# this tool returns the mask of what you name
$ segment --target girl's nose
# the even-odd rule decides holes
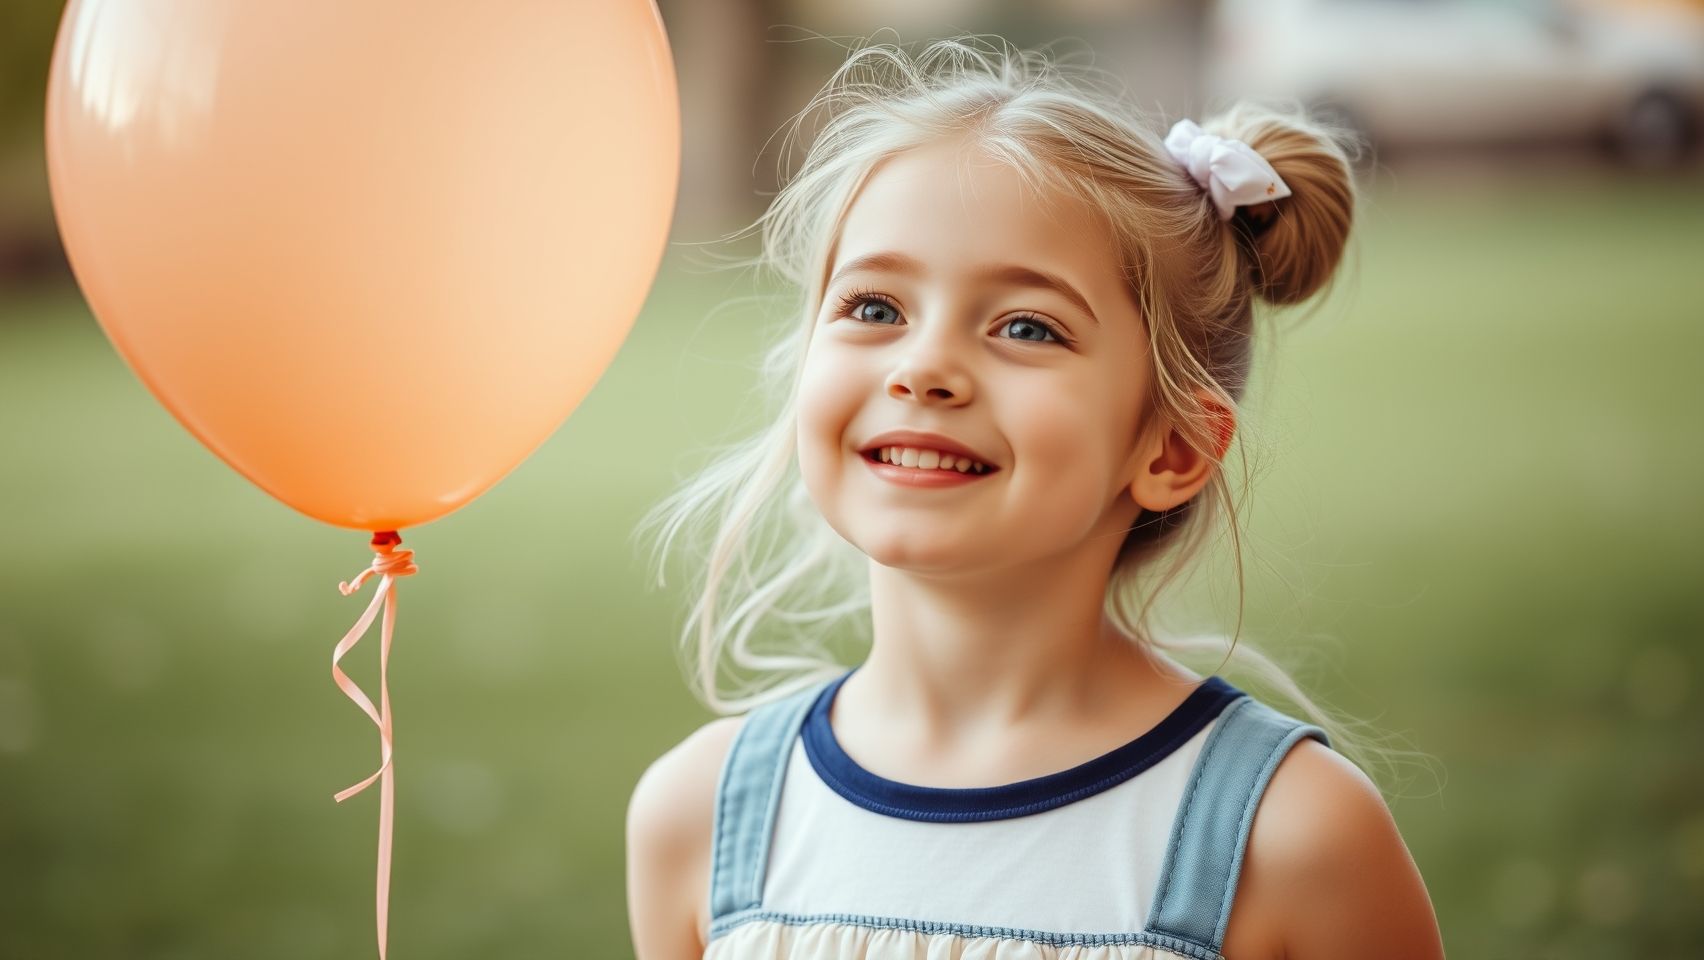
[[[971,398],[973,391],[972,378],[956,354],[964,345],[954,342],[951,332],[943,331],[919,337],[918,342],[901,356],[887,379],[886,389],[889,396],[900,399],[914,399],[930,403],[963,404]]]

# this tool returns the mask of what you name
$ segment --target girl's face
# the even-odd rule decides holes
[[[1141,468],[1138,442],[1149,370],[1146,334],[1119,264],[1110,230],[1086,207],[1066,198],[1045,209],[1009,165],[946,142],[910,151],[881,162],[855,198],[827,264],[828,285],[811,334],[799,396],[798,445],[802,478],[825,519],[841,536],[882,565],[943,573],[1016,565],[1073,550],[1093,536],[1114,550],[1139,510],[1130,488]],[[925,431],[953,440],[995,469],[967,483],[910,484],[865,456],[879,435],[894,430]]]

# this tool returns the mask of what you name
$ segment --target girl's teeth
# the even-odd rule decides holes
[[[951,469],[961,473],[983,473],[986,469],[970,460],[943,454],[938,451],[899,447],[883,448],[880,452],[880,459],[887,463],[920,469]]]

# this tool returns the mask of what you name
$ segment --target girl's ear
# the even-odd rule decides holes
[[[1207,391],[1199,390],[1197,395],[1206,412],[1216,425],[1216,449],[1207,453],[1197,450],[1168,422],[1158,422],[1149,428],[1136,452],[1136,471],[1131,484],[1131,497],[1138,505],[1151,511],[1163,511],[1186,501],[1196,494],[1210,479],[1228,449],[1235,427],[1235,415],[1229,403]]]

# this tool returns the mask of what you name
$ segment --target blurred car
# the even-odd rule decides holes
[[[1539,0],[1219,0],[1210,23],[1206,86],[1211,96],[1295,99],[1354,127],[1378,146],[1590,140],[1609,146],[1637,165],[1668,165],[1682,160],[1697,146],[1704,107],[1704,13],[1675,3],[1562,3]]]

